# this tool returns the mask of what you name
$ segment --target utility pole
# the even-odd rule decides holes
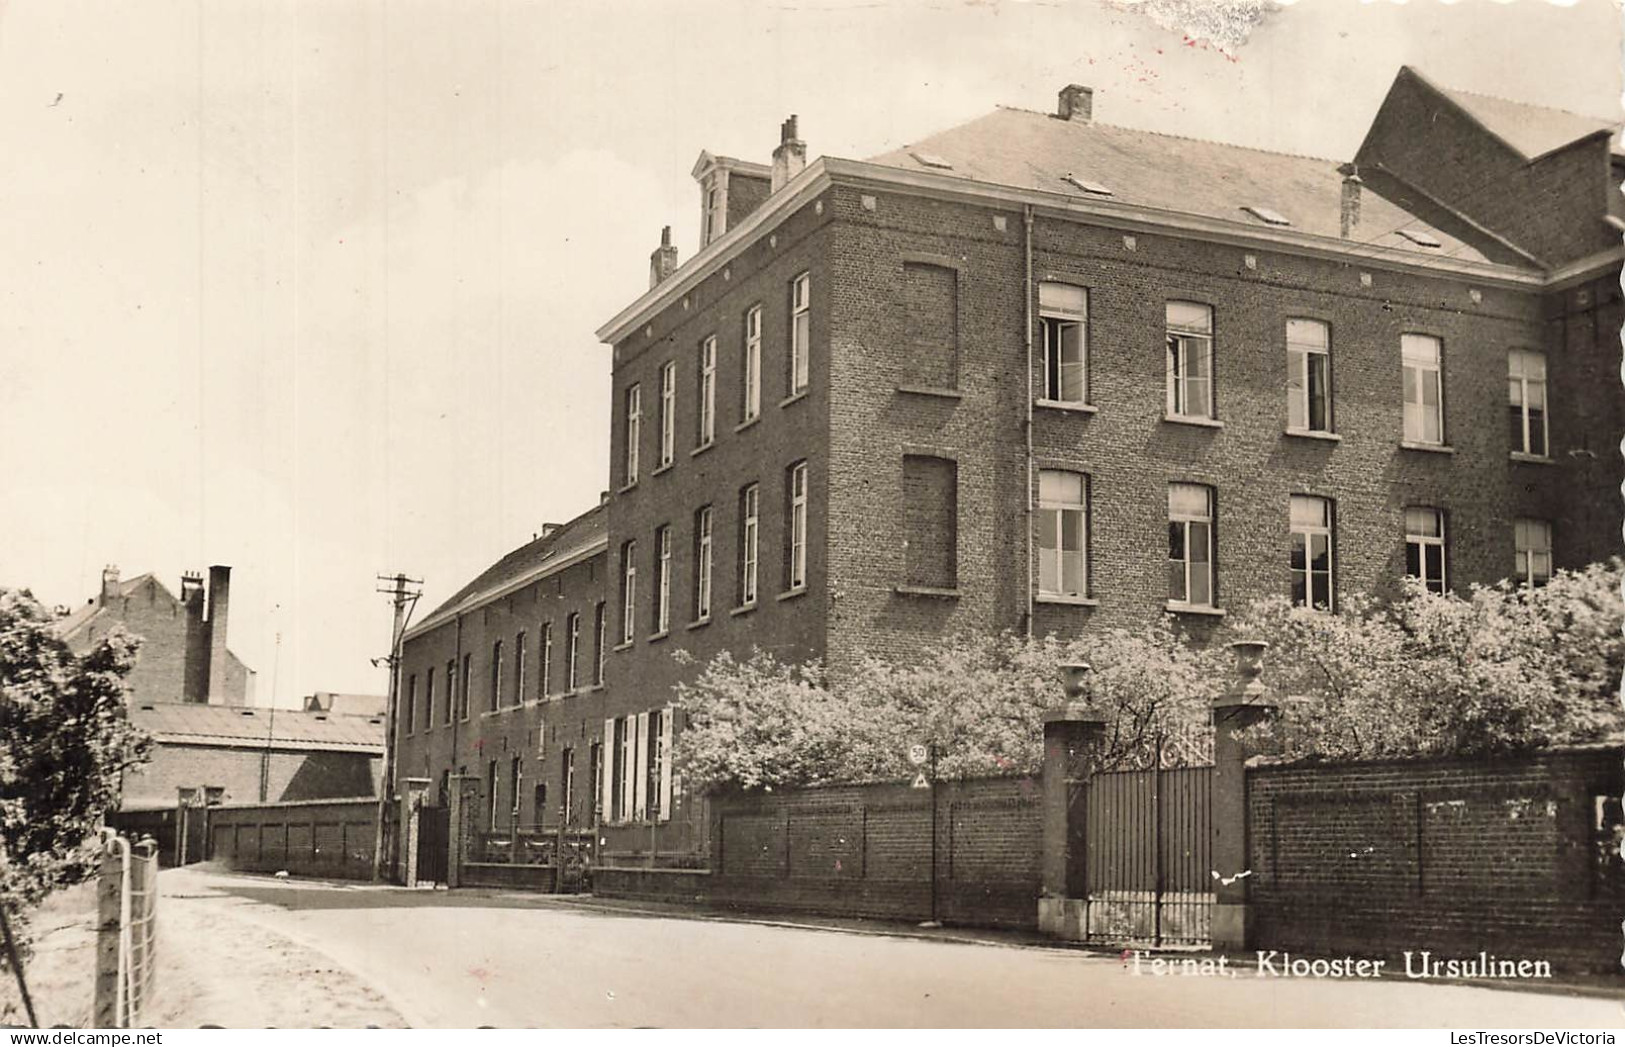
[[[407,623],[421,593],[422,580],[409,578],[403,572],[392,575],[377,575],[379,586],[375,591],[392,596],[394,614],[390,652],[385,660],[389,671],[388,695],[386,705],[383,767],[378,799],[373,866],[373,880],[378,883],[384,877],[386,828],[395,777],[395,738],[398,713],[401,647]]]

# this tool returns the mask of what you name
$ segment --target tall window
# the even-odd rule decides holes
[[[1517,519],[1514,524],[1515,536],[1515,577],[1520,583],[1530,586],[1540,586],[1549,582],[1553,569],[1552,538],[1551,524],[1547,521],[1531,519]]]
[[[1549,454],[1548,440],[1546,364],[1544,353],[1513,349],[1508,356],[1511,447],[1514,451],[1544,457]]]
[[[1208,306],[1190,302],[1172,301],[1166,304],[1167,350],[1167,410],[1170,416],[1207,419],[1215,417],[1213,397],[1213,334],[1212,311]]]
[[[760,412],[761,331],[762,313],[760,306],[755,306],[745,313],[745,331],[742,366],[742,377],[741,418],[742,422],[756,418]]]
[[[487,828],[494,831],[498,824],[498,814],[500,810],[500,783],[498,779],[498,761],[494,759],[488,762],[486,783],[489,802]]]
[[[757,570],[758,566],[759,496],[758,484],[751,484],[740,491],[739,504],[739,543],[738,604],[743,606],[755,603],[757,596]]]
[[[1040,594],[1083,598],[1087,594],[1087,483],[1084,474],[1058,470],[1041,470],[1039,476]]]
[[[1438,445],[1443,443],[1442,414],[1441,343],[1436,337],[1406,333],[1402,338],[1403,389],[1403,438],[1410,442]]]
[[[450,725],[453,721],[455,713],[456,697],[456,663],[454,659],[447,662],[445,673],[445,693],[444,723]]]
[[[671,537],[669,525],[661,525],[655,531],[655,596],[652,619],[653,630],[657,635],[667,633],[670,625],[671,555]]]
[[[467,721],[470,715],[472,654],[464,654],[462,658],[461,674],[458,691],[458,711],[460,720]]]
[[[604,670],[607,642],[607,608],[605,602],[601,601],[595,605],[594,628],[594,650],[593,685],[602,685],[604,678]]]
[[[503,662],[503,644],[501,640],[493,642],[490,666],[490,682],[488,702],[488,711],[495,711],[499,709]]]
[[[622,610],[622,643],[631,643],[635,637],[635,611],[637,580],[636,553],[636,541],[628,541],[622,545],[622,583],[621,588]]]
[[[517,825],[521,808],[522,757],[516,755],[510,759],[510,786],[511,824]],[[542,810],[537,810],[535,814],[539,822],[542,815]]]
[[[795,278],[792,284],[792,301],[790,335],[790,371],[789,392],[793,395],[803,391],[808,387],[810,364],[810,275],[805,273]]]
[[[807,463],[803,461],[791,466],[786,476],[786,515],[788,523],[786,530],[786,588],[792,590],[804,587],[806,582],[807,508]]]
[[[694,570],[695,574],[693,590],[695,595],[694,617],[696,621],[709,621],[711,610],[713,547],[713,518],[711,506],[705,506],[696,511],[694,524],[695,544]]]
[[[1407,575],[1420,579],[1428,590],[1438,593],[1445,592],[1445,545],[1444,514],[1439,509],[1424,507],[1407,507],[1404,512]]]
[[[1289,319],[1286,326],[1288,357],[1288,430],[1315,432],[1331,432],[1329,330],[1326,324],[1318,321],[1301,319]]]
[[[662,366],[660,374],[660,412],[659,416],[660,434],[659,466],[664,467],[673,463],[675,450],[676,366],[675,361],[668,361]]]
[[[1087,399],[1087,315],[1088,293],[1085,288],[1060,283],[1044,282],[1039,287],[1040,322],[1042,327],[1044,376],[1041,398],[1052,402],[1082,405]]]
[[[630,485],[637,482],[639,461],[638,457],[641,429],[641,390],[639,384],[632,384],[625,392],[625,440],[624,485]]]
[[[425,691],[423,725],[426,731],[432,728],[433,723],[436,671],[432,668],[425,673]]]
[[[572,613],[567,617],[566,654],[566,690],[574,693],[579,687],[580,613]]]
[[[724,231],[725,223],[725,213],[722,203],[722,193],[714,180],[721,176],[714,173],[706,191],[706,204],[704,214],[704,234],[702,240],[702,247],[707,245]]]
[[[415,711],[417,700],[417,676],[414,674],[409,677],[404,713],[404,732],[407,736],[413,733],[415,718]]]
[[[1215,607],[1214,541],[1214,509],[1212,488],[1200,485],[1176,483],[1169,486],[1169,598],[1172,603],[1196,607]]]
[[[715,435],[715,412],[717,340],[715,336],[709,336],[702,342],[700,352],[698,400],[698,427],[697,442],[700,447],[713,443]]]
[[[548,697],[552,692],[552,677],[553,639],[552,622],[546,622],[541,625],[539,639],[539,692],[542,697]]]
[[[952,459],[921,455],[905,455],[903,459],[903,507],[905,580],[909,586],[937,589],[957,588],[957,462]]]
[[[517,706],[524,704],[527,679],[527,637],[525,631],[521,631],[516,634],[514,655],[515,661],[513,704]]]
[[[1332,507],[1330,500],[1317,497],[1293,495],[1290,500],[1290,564],[1292,579],[1292,604],[1298,606],[1332,609],[1333,554]]]

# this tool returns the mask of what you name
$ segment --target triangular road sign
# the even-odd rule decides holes
[[[912,788],[919,789],[926,789],[931,786],[925,774],[922,772],[917,774],[912,783]]]

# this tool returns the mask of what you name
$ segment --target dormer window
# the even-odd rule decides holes
[[[1438,238],[1423,230],[1411,228],[1403,228],[1396,231],[1399,235],[1419,246],[1430,248],[1439,248],[1443,245]]]
[[[1113,191],[1102,184],[1072,173],[1068,173],[1061,179],[1076,188],[1090,194],[1108,196],[1113,195]]]
[[[725,231],[726,213],[723,205],[724,194],[719,184],[720,179],[725,176],[720,171],[710,179],[705,191],[705,204],[703,214],[702,248]]]
[[[911,151],[910,155],[918,162],[927,167],[942,169],[953,169],[952,163],[935,154],[923,151]]]
[[[1291,226],[1291,221],[1279,212],[1265,206],[1249,205],[1242,209],[1268,224],[1274,226]]]

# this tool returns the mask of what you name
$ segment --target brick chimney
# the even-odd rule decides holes
[[[781,142],[774,150],[772,156],[770,192],[776,193],[806,167],[806,144],[798,138],[798,117],[793,114],[781,124]]]
[[[671,226],[664,226],[662,232],[661,244],[650,256],[650,287],[654,288],[672,275],[678,264],[678,252],[676,247],[671,244]]]
[[[1058,94],[1057,116],[1063,120],[1089,123],[1092,119],[1092,89],[1078,84],[1070,84],[1060,90]]]
[[[208,606],[208,640],[209,650],[207,695],[209,704],[230,704],[226,694],[229,659],[227,648],[227,636],[230,596],[230,566],[214,565],[209,568]]]
[[[1340,225],[1340,234],[1342,238],[1350,238],[1359,223],[1362,181],[1357,173],[1357,168],[1352,164],[1346,164],[1339,169],[1344,176],[1342,183]]]
[[[195,605],[200,612],[203,594],[203,583],[201,575],[196,572],[184,572],[181,577],[180,586],[180,602],[190,610]]]
[[[102,570],[99,604],[105,607],[116,596],[120,577],[120,571],[117,565],[109,564]]]

